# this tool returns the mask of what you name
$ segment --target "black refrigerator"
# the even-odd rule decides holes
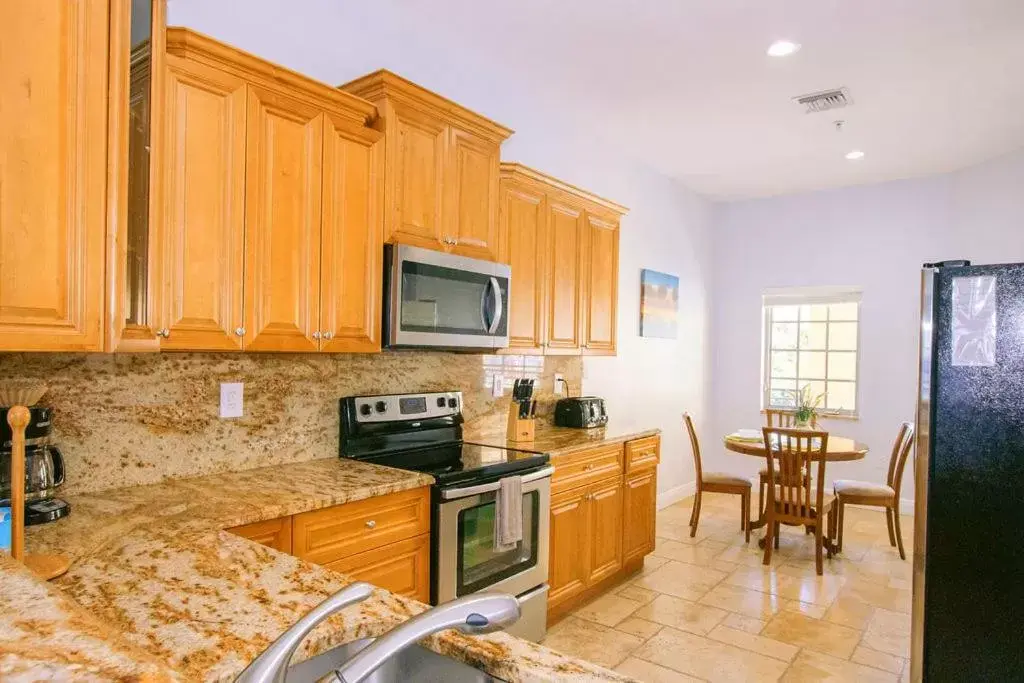
[[[921,343],[915,474],[915,522],[911,665],[911,681],[1024,681],[1024,264],[972,266],[966,260],[924,265],[921,296]]]

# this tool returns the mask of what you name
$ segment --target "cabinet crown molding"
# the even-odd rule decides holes
[[[352,120],[363,126],[370,125],[377,118],[377,109],[374,104],[348,92],[343,91],[299,73],[268,61],[191,29],[183,27],[168,27],[166,31],[166,53],[207,65],[243,78],[255,84],[287,89],[290,94],[299,94],[310,98],[311,102],[319,106],[328,103],[333,105],[332,112]]]
[[[499,144],[515,133],[512,129],[479,114],[428,89],[385,69],[380,69],[337,87],[342,90],[381,106],[383,100],[391,100],[424,109],[434,116],[453,121],[458,125],[486,139]]]
[[[570,195],[592,206],[586,207],[592,211],[596,208],[599,209],[598,213],[612,212],[618,217],[625,215],[630,210],[624,206],[532,168],[517,162],[501,162],[500,167],[500,175],[502,179],[518,180],[522,182],[530,182],[539,183]]]

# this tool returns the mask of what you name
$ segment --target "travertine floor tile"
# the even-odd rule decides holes
[[[641,604],[645,604],[654,600],[660,594],[654,591],[634,585],[630,583],[623,586],[616,591],[617,595],[637,602]]]
[[[721,547],[716,545],[709,547],[702,544],[690,545],[659,537],[653,554],[662,557],[677,561],[700,566],[708,566],[721,551]]]
[[[629,617],[614,628],[619,631],[640,637],[645,640],[655,635],[664,625],[636,617]]]
[[[906,661],[904,658],[876,651],[863,646],[858,646],[850,660],[852,661],[861,664],[879,669],[892,673],[899,674],[903,671]]]
[[[762,631],[761,635],[788,643],[845,659],[850,657],[860,641],[861,635],[859,631],[821,620],[815,619],[791,612],[784,611],[774,617]]]
[[[867,647],[877,651],[900,657],[909,657],[911,625],[910,615],[880,608],[876,608],[868,624],[864,634],[862,644]]]
[[[784,661],[791,662],[800,648],[793,645],[743,631],[720,625],[714,628],[707,636],[712,639]]]
[[[634,585],[677,597],[695,601],[700,599],[716,584],[727,576],[724,572],[673,561],[669,561],[653,572],[634,581]]]
[[[610,668],[615,667],[631,654],[644,642],[642,638],[615,630],[609,627],[568,616],[561,622],[551,629],[542,644],[557,651]]]
[[[715,587],[701,598],[700,603],[717,607],[748,616],[766,620],[782,610],[784,600],[772,594],[748,589],[725,583],[721,583]]]
[[[896,675],[841,659],[810,651],[805,650],[800,652],[781,680],[785,683],[815,683],[827,681],[837,683],[894,683],[898,680]]]
[[[573,612],[573,616],[607,626],[614,626],[625,619],[642,606],[642,603],[614,594],[606,594]]]
[[[619,673],[647,683],[700,683],[701,680],[653,663],[630,657],[615,669]]]
[[[669,595],[660,595],[651,603],[642,607],[635,612],[635,616],[643,619],[701,635],[706,634],[726,617],[728,613],[721,609],[688,601]]]
[[[876,607],[862,602],[853,597],[848,597],[841,594],[825,613],[824,620],[855,629],[864,630],[869,622]]]
[[[767,623],[767,619],[764,620],[753,617],[735,613],[730,613],[722,623],[725,626],[758,635]]]
[[[634,656],[684,673],[714,682],[757,681],[776,681],[787,668],[787,663],[779,660],[693,634],[666,627],[637,650]]]

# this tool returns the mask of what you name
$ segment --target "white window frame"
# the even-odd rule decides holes
[[[800,288],[768,289],[764,292],[762,298],[762,360],[761,405],[762,409],[788,409],[792,407],[771,405],[771,380],[772,324],[770,308],[777,306],[795,306],[846,303],[855,303],[857,307],[854,390],[855,406],[853,410],[819,408],[818,413],[822,417],[832,416],[858,418],[861,401],[860,391],[861,337],[862,318],[861,313],[862,290],[858,287],[808,287]],[[824,381],[827,388],[828,376],[828,337],[831,324],[826,324],[826,356]],[[799,334],[798,334],[796,383],[799,391]],[[829,319],[826,323],[834,322]]]

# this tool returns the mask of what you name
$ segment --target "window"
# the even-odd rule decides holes
[[[832,288],[774,291],[763,296],[764,334],[763,338],[764,356],[763,361],[762,406],[766,408],[795,408],[799,391],[809,384],[812,395],[826,394],[819,412],[846,415],[857,415],[857,404],[860,290]]]

